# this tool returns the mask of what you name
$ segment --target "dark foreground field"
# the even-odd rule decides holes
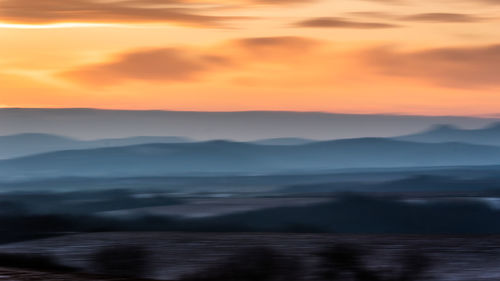
[[[362,258],[367,267],[373,270],[387,272],[396,271],[403,260],[408,258],[409,254],[420,257],[412,262],[419,263],[425,258],[427,265],[420,280],[500,280],[500,236],[406,236],[303,234],[258,234],[186,233],[157,233],[115,233],[79,234],[4,245],[0,246],[0,253],[17,253],[40,254],[54,257],[61,264],[82,269],[91,274],[94,270],[91,260],[92,254],[101,249],[134,245],[147,250],[148,255],[146,277],[167,280],[178,280],[183,277],[208,270],[226,262],[239,253],[252,248],[268,248],[297,262],[297,275],[303,276],[301,280],[316,280],[315,277],[322,268],[318,254],[328,248],[337,245],[348,245],[363,253]],[[63,277],[68,275],[40,273],[43,279],[36,279],[36,272],[16,271],[1,269],[0,279],[10,280],[107,280],[85,275],[72,278]],[[32,276],[22,279],[21,276]]]
[[[62,273],[45,272],[41,271],[4,268],[0,268],[0,280],[17,281],[70,281],[68,280],[75,281],[123,281],[132,280],[129,278],[113,277],[101,275],[89,274]],[[136,281],[138,279],[132,279]]]

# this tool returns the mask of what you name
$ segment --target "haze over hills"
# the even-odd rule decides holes
[[[462,129],[452,125],[435,125],[430,129],[423,132],[399,137],[394,139],[402,140],[420,142],[438,143],[441,142],[457,142],[488,145],[500,145],[500,123],[497,122],[489,125],[483,128],[475,129]]]
[[[82,109],[0,109],[0,131],[27,130],[64,133],[71,137],[46,133],[25,133],[0,137],[0,172],[0,176],[10,179],[71,177],[110,177],[248,175],[307,173],[320,173],[343,169],[404,168],[454,166],[500,165],[500,124],[497,119],[486,119],[467,117],[438,117],[379,115],[357,115],[285,112],[195,112],[145,111],[121,111]],[[408,134],[390,139],[371,136],[392,134],[434,124],[439,121],[445,121],[453,125],[441,125],[420,133]],[[143,136],[113,137],[89,140],[88,137],[125,135],[152,131],[157,136]],[[194,141],[211,137],[218,139],[249,139],[245,142],[227,141]],[[370,136],[372,138],[341,138],[352,135]],[[341,140],[317,141],[327,137]],[[178,133],[183,137],[160,135]],[[457,125],[470,129],[458,129]]]
[[[0,135],[9,135],[23,133],[37,133],[52,134],[87,140],[107,138],[119,138],[141,136],[181,136],[197,140],[226,139],[240,141],[252,141],[258,139],[281,138],[299,138],[325,140],[345,138],[374,137],[390,137],[411,134],[425,129],[435,124],[451,124],[467,128],[476,128],[500,121],[500,118],[448,117],[411,116],[397,115],[370,115],[336,114],[313,112],[272,112],[268,111],[240,112],[199,112],[100,110],[92,109],[23,109],[5,108],[0,110]]]
[[[144,136],[121,138],[90,140],[81,140],[55,135],[35,133],[20,134],[4,136],[0,136],[0,159],[5,159],[21,157],[36,154],[66,150],[88,149],[97,148],[127,146],[143,144],[168,143],[182,143],[193,142],[193,140],[184,137],[168,136]],[[273,138],[271,139],[262,139],[249,142],[249,143],[261,145],[298,145],[315,142],[315,140],[298,138]]]
[[[0,159],[5,159],[43,153],[47,152],[64,150],[87,149],[105,147],[125,146],[150,143],[168,143],[189,142],[189,139],[180,137],[150,137],[146,136],[117,139],[103,139],[86,141],[55,135],[35,133],[24,133],[26,134],[21,134],[5,136],[0,136]]]
[[[361,168],[417,167],[492,165],[500,164],[500,147],[454,143],[441,143],[437,144],[408,142],[375,138],[363,138],[322,142],[293,146],[258,145],[225,141],[217,141],[193,143],[161,144],[153,144],[84,150],[63,151],[0,161],[0,176],[6,179],[17,179],[42,177],[69,177],[73,176],[94,177],[162,176],[175,175],[245,175],[291,173],[305,173],[331,171],[338,169]]]
[[[0,159],[3,159],[45,152],[59,150],[63,150],[69,148],[78,148],[75,146],[80,145],[78,141],[73,139],[61,136],[36,133],[27,133],[23,134],[4,136],[0,136]]]
[[[284,138],[273,138],[257,140],[250,142],[251,143],[261,145],[300,145],[315,142],[318,140],[299,138],[288,137],[288,138],[282,137]]]
[[[498,176],[498,166],[496,170],[492,170],[489,175],[482,177],[475,177],[470,174],[465,178],[440,174],[440,171],[432,171],[437,173],[433,175],[425,174],[415,174],[399,179],[393,179],[385,181],[377,182],[362,181],[360,178],[358,181],[337,181],[307,184],[296,184],[285,187],[279,191],[284,193],[301,194],[343,192],[418,192],[423,193],[466,192],[470,194],[474,193],[489,192],[495,193],[495,195],[499,194],[500,180]]]
[[[178,143],[193,142],[194,140],[185,137],[171,136],[140,136],[121,138],[115,138],[91,140],[82,140],[56,135],[37,133],[25,133],[16,135],[0,136],[0,159],[5,159],[63,150],[87,149],[96,148],[126,146],[143,144],[164,143]],[[452,125],[434,125],[429,129],[418,133],[396,137],[391,139],[406,141],[430,143],[456,142],[483,145],[500,145],[500,122],[496,122],[482,128],[474,129],[462,129]],[[302,145],[319,141],[310,138],[288,137],[282,137],[280,138],[271,138],[248,141],[248,143],[262,145]]]

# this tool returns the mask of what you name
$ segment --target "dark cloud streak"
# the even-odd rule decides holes
[[[498,71],[500,63],[500,45],[490,45],[492,46],[466,47],[461,48],[457,47],[433,49],[415,52],[400,52],[390,48],[378,48],[367,51],[362,55],[366,62],[382,74],[394,76],[412,77],[427,80],[433,83],[443,86],[457,88],[469,88],[500,87],[500,75]]]
[[[108,2],[95,0],[66,0],[62,1],[52,0],[35,1],[29,0],[0,0],[0,21],[12,23],[31,24],[44,24],[64,22],[118,23],[169,23],[196,26],[210,27],[221,26],[224,21],[230,20],[236,18],[230,17],[203,15],[203,10],[197,6],[190,6],[186,5],[179,7],[183,2],[178,0],[160,1],[155,2],[148,0],[140,1],[142,0]]]
[[[470,0],[441,0],[438,2],[447,3],[454,3],[452,2],[459,3],[473,3],[481,5],[483,4],[490,5],[500,5],[500,0],[474,0],[476,1]],[[377,3],[386,4],[408,5],[412,5],[412,2],[416,2],[418,3],[420,1],[400,0],[364,0],[364,1]],[[437,1],[435,1],[427,1],[432,4],[433,3]]]
[[[115,60],[100,64],[85,66],[79,69],[73,70],[62,74],[62,76],[82,83],[96,85],[106,85],[123,82],[123,80],[143,80],[182,81],[191,80],[197,78],[201,73],[212,70],[218,67],[229,65],[230,63],[225,57],[214,55],[206,55],[194,53],[186,50],[171,48],[165,48],[163,49],[145,50],[132,52],[120,55]]]
[[[423,14],[418,14],[406,16],[401,17],[400,19],[403,20],[419,22],[433,22],[454,23],[470,23],[483,21],[485,19],[480,17],[472,15],[465,14],[449,13],[421,13]]]
[[[249,64],[264,62],[268,63],[273,60],[279,60],[284,58],[288,60],[290,56],[295,56],[306,53],[321,42],[306,38],[289,36],[291,37],[269,37],[247,38],[230,41],[220,46],[216,49],[191,48],[161,48],[133,51],[119,55],[107,62],[78,67],[74,69],[60,74],[64,78],[83,84],[98,86],[118,84],[130,80],[171,82],[190,81],[200,79],[212,73],[238,70],[244,68]]]
[[[355,12],[349,13],[349,16],[368,18],[382,20],[402,21],[413,22],[445,23],[471,23],[487,21],[488,18],[472,14],[452,13],[424,13],[405,15],[400,15],[392,13],[382,12],[367,11],[365,12]]]
[[[349,20],[349,19],[333,17],[320,17],[318,18],[314,18],[302,21],[295,24],[295,26],[299,27],[320,28],[341,28],[364,29],[369,29],[392,28],[399,27],[398,25],[385,23],[373,22],[361,22]]]

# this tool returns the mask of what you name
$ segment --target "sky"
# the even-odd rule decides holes
[[[459,115],[484,116],[500,114],[500,0],[138,0],[0,0],[0,107],[142,109],[193,111],[236,111],[259,110],[432,115]]]

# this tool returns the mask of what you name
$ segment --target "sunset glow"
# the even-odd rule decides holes
[[[34,3],[28,0],[0,0],[0,103],[5,107],[87,107],[121,109],[158,109],[216,111],[277,110],[440,115],[479,115],[496,114],[500,105],[500,42],[498,37],[500,4],[496,1],[478,1],[468,3],[460,0],[421,1],[407,0],[397,1],[344,0],[246,1],[204,0],[158,1],[134,0],[130,1],[71,0]]]
[[[69,28],[75,28],[92,27],[96,27],[113,26],[108,24],[76,23],[64,23],[46,24],[42,24],[38,25],[34,24],[16,24],[4,23],[0,23],[0,28],[21,29],[48,29]]]

